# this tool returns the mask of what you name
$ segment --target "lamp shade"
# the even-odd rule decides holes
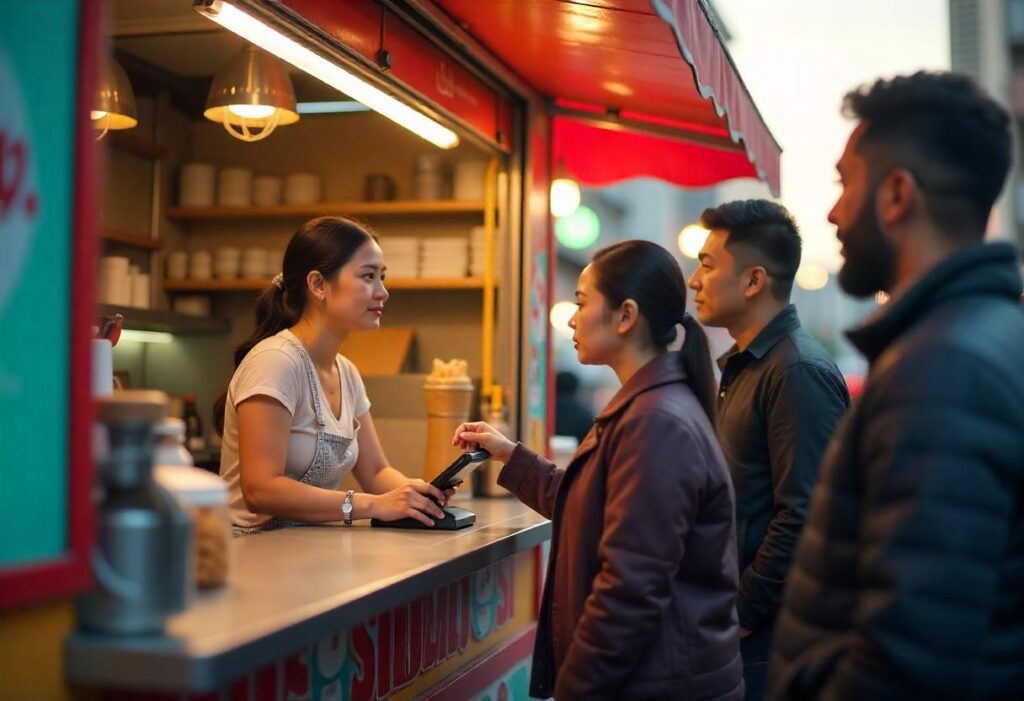
[[[214,77],[208,96],[204,116],[212,121],[223,123],[232,135],[245,140],[257,140],[266,136],[278,126],[296,123],[299,119],[294,92],[290,78],[284,66],[278,59],[254,46],[250,45],[223,65]],[[258,134],[250,133],[251,128],[261,130]],[[240,131],[236,131],[231,127],[238,127]]]
[[[135,95],[127,75],[121,66],[112,57],[105,61],[99,80],[99,85],[93,101],[91,117],[96,128],[104,130],[116,130],[134,128],[138,122]]]

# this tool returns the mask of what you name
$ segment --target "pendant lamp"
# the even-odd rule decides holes
[[[252,45],[248,45],[238,54],[227,61],[215,75],[208,96],[204,116],[212,121],[222,123],[229,134],[238,139],[249,142],[262,140],[267,137],[279,126],[295,123],[299,120],[292,83],[284,65],[272,55]]]

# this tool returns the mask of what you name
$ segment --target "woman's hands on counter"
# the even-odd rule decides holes
[[[379,495],[366,495],[370,498],[369,515],[381,521],[393,521],[408,517],[412,517],[428,526],[435,526],[432,518],[443,519],[445,515],[439,505],[445,505],[452,491],[444,493],[422,480],[411,480],[405,484]]]
[[[464,451],[478,446],[487,450],[493,458],[502,463],[507,463],[515,447],[515,443],[506,437],[492,426],[484,422],[470,422],[461,424],[457,429],[452,443]]]

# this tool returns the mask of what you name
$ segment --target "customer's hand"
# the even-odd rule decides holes
[[[493,427],[484,422],[468,422],[460,425],[457,429],[453,438],[453,444],[464,450],[472,449],[478,446],[487,450],[493,458],[505,464],[510,458],[516,444],[507,438]]]
[[[444,519],[444,513],[439,505],[447,504],[447,495],[436,488],[421,480],[410,480],[408,483],[383,494],[375,495],[372,507],[372,517],[382,521],[392,521],[408,517],[414,518],[428,526],[434,526],[434,519]]]

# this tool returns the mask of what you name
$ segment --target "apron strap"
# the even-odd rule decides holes
[[[316,417],[318,423],[320,427],[324,427],[326,424],[320,399],[320,384],[312,361],[304,347],[300,344],[288,339],[284,339],[298,351],[303,360],[313,399]]]

